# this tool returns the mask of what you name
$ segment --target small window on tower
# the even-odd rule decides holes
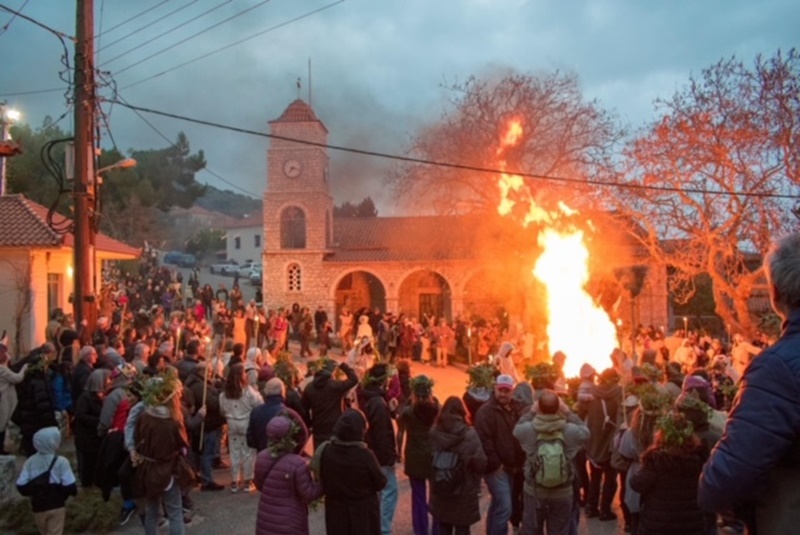
[[[254,237],[254,247],[259,248],[261,247],[261,236],[257,234]]]
[[[241,249],[241,238],[239,237],[235,237],[234,240],[234,248],[238,250]]]
[[[302,289],[302,284],[301,269],[298,264],[291,264],[288,268],[287,274],[288,276],[288,290],[291,292],[300,292]]]

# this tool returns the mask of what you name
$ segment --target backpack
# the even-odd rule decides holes
[[[27,484],[29,491],[29,495],[34,499],[39,501],[48,502],[60,499],[63,495],[61,488],[50,483],[50,478],[51,472],[55,464],[58,459],[58,455],[55,455],[47,470],[31,479]]]
[[[431,483],[433,490],[437,493],[450,496],[460,496],[465,479],[465,468],[460,456],[455,451],[449,451],[443,450],[434,452],[432,462],[432,470]]]
[[[546,434],[542,433],[537,440],[535,457],[532,464],[533,476],[536,486],[549,489],[563,486],[572,481],[573,473],[572,463],[567,457],[563,433],[558,432]]]

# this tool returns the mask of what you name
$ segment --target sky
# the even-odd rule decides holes
[[[800,39],[800,3],[795,0],[671,0],[596,0],[592,1],[492,0],[95,0],[98,67],[116,82],[121,97],[131,104],[263,132],[298,95],[307,101],[310,84],[312,106],[329,131],[331,144],[401,154],[420,127],[437,121],[448,104],[445,84],[509,70],[532,74],[559,70],[577,74],[585,99],[595,99],[634,131],[655,118],[653,100],[671,95],[700,70],[733,55],[750,65],[757,54],[768,55],[797,46]],[[23,113],[23,120],[38,128],[47,115],[58,119],[67,109],[63,91],[29,94],[13,94],[68,86],[59,77],[63,48],[58,38],[26,20],[0,11],[0,97]],[[174,141],[179,131],[186,132],[193,150],[204,150],[209,168],[196,176],[200,182],[261,198],[266,186],[266,152],[269,140],[146,114],[157,130]],[[331,151],[331,189],[337,203],[373,197],[381,215],[399,215],[383,179],[390,161]],[[119,150],[162,148],[168,143],[132,111],[116,105],[110,109],[109,127]],[[75,1],[63,0],[0,0],[5,5],[65,34],[75,35]],[[71,112],[59,125],[71,132]],[[112,139],[104,132],[103,147],[112,147]],[[209,53],[214,53],[183,67],[174,67]],[[219,49],[259,33],[241,44]],[[312,75],[308,82],[309,57]]]

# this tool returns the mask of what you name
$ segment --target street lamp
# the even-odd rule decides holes
[[[95,171],[96,178],[96,182],[98,185],[102,184],[102,173],[114,170],[121,169],[127,169],[135,167],[137,165],[137,161],[132,158],[126,158],[108,166],[106,166]]]
[[[0,105],[0,127],[2,131],[0,142],[4,142],[10,139],[9,130],[10,126],[21,118],[21,113],[18,111],[7,106],[7,102],[3,101]],[[6,157],[0,157],[0,196],[6,195]]]

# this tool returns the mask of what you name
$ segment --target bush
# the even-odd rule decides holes
[[[118,525],[118,517],[122,504],[121,498],[114,494],[108,502],[104,502],[99,489],[80,489],[77,497],[70,498],[66,505],[65,533],[111,533]],[[35,535],[39,533],[35,526],[29,498],[10,503],[0,510],[0,531],[5,532],[9,531],[19,535]]]

